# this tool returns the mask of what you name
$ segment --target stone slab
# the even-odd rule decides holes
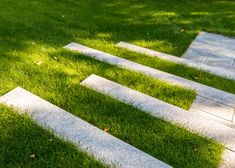
[[[234,50],[226,49],[214,49],[212,53],[210,54],[212,55],[219,56],[217,57],[223,58],[224,57],[232,59],[232,60],[235,59],[235,48]]]
[[[194,54],[190,55],[188,53],[187,57],[189,57],[190,61],[191,59],[192,61],[200,63],[205,64],[205,63],[207,59],[207,57],[199,56],[201,55],[195,56]],[[184,59],[188,59],[188,58],[187,58]]]
[[[140,110],[144,111],[156,117],[161,118],[171,123],[180,125],[193,132],[198,133],[209,138],[212,138],[225,145],[227,148],[235,151],[235,129],[226,126],[213,120],[200,116],[195,113],[191,113],[178,107],[172,105],[152,97],[126,87],[116,83],[93,74],[83,81],[81,84],[82,85],[101,93],[107,95],[124,103],[135,107]]]
[[[235,49],[235,39],[233,38],[232,38],[225,36],[217,34],[205,32],[200,32],[198,36],[196,37],[195,42],[197,42],[205,44],[210,46],[214,46],[211,48],[220,48],[218,49],[222,48]]]
[[[201,32],[191,44],[187,50],[183,55],[183,58],[190,60],[197,60],[201,59],[202,56],[213,60],[217,63],[207,63],[207,65],[214,67],[220,67],[220,68],[234,73],[235,71],[234,65],[230,63],[235,59],[235,39],[211,33]],[[214,59],[218,59],[217,61]],[[202,60],[201,63],[203,63]]]
[[[231,67],[231,69],[234,69],[235,71],[235,68],[232,68],[231,66],[233,65],[234,59],[228,58],[217,58],[213,56],[212,55],[209,59],[208,57],[205,63],[206,64],[212,66],[220,66],[227,67]]]
[[[170,83],[171,84],[177,85],[195,90],[200,96],[217,102],[223,104],[230,106],[235,107],[235,95],[230,93],[219,90],[199,83],[170,74],[150,67],[133,62],[119,57],[90,48],[76,43],[71,43],[68,45],[64,47],[70,50],[79,52],[83,54],[88,57],[90,57],[103,62],[110,63],[108,64],[119,66],[119,67],[133,71],[139,72],[148,76],[150,76],[156,79],[162,80]]]
[[[46,128],[51,130],[58,136],[70,141],[76,145],[81,149],[94,156],[98,159],[109,165],[122,168],[141,168],[145,167],[154,168],[170,168],[170,166],[143,152],[136,148],[120,140],[96,127],[77,117],[50,103],[42,99],[23,89],[18,87],[0,98],[0,102],[6,105],[14,108],[22,112],[26,112],[40,125]]]
[[[206,60],[204,58],[203,52],[207,52],[202,49],[192,52],[192,50],[188,51],[194,53],[189,56],[194,58],[189,60],[187,59],[181,58],[167,54],[156,51],[151,50],[146,48],[131,44],[123,42],[120,42],[116,45],[121,48],[122,48],[135,52],[148,55],[148,56],[155,57],[166,60],[172,62],[185,65],[191,67],[205,71],[206,71],[219,76],[235,80],[235,71],[233,72],[224,69],[216,66],[209,66],[204,64]],[[209,55],[212,51],[207,51]],[[194,56],[195,53],[197,53],[197,57]]]
[[[234,61],[233,59],[229,59],[225,58],[227,59],[220,59],[222,58],[217,59],[212,57],[211,58],[207,58],[205,62],[206,65],[213,66],[218,66],[227,70],[233,73],[235,73],[235,67],[233,65]],[[205,56],[204,58],[206,58]]]
[[[212,49],[208,44],[201,45],[201,42],[197,41],[195,41],[190,45],[190,49],[189,47],[186,52],[183,56],[182,58],[191,59],[193,59],[195,57],[205,56],[205,57],[210,55],[213,51],[213,47]]]
[[[204,111],[200,109],[192,107],[190,107],[189,111],[190,113],[194,113],[201,116],[201,117],[211,119],[209,120],[213,120],[227,126],[228,127],[235,129],[235,122],[232,122],[224,119],[215,115],[213,115],[210,113]]]
[[[192,107],[196,108],[200,110],[211,114],[224,119],[229,121],[233,121],[234,111],[235,108],[231,107],[232,106],[227,106],[223,104],[219,103],[216,102],[200,96],[196,96],[195,100],[194,101],[191,106]]]
[[[233,121],[235,124],[235,109],[234,111]]]
[[[222,157],[222,161],[219,167],[222,168],[234,168],[235,166],[235,152],[227,149],[225,149]]]

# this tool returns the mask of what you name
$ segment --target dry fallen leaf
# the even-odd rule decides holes
[[[38,61],[36,64],[39,66],[42,65],[43,62],[42,61]]]
[[[198,80],[200,76],[199,75],[195,75],[194,77],[197,81]]]
[[[106,132],[110,131],[109,130],[109,128],[104,128],[103,130]]]
[[[35,158],[35,154],[31,154],[33,155],[30,155],[30,158]]]

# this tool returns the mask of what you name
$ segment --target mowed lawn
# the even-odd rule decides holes
[[[1,131],[0,136],[0,141],[1,145],[0,150],[0,168],[9,168],[20,167],[24,168],[41,167],[58,167],[62,168],[66,167],[77,168],[84,168],[94,167],[101,168],[108,167],[96,161],[93,157],[90,157],[85,153],[78,150],[73,144],[65,143],[60,139],[56,138],[53,134],[39,127],[26,116],[21,116],[14,111],[1,105],[0,106],[1,110],[0,117],[0,127]]]
[[[73,41],[131,60],[214,87],[228,92],[235,93],[235,82],[197,70],[131,52],[115,47],[116,42],[125,41],[178,56],[182,55],[200,30],[213,32],[235,37],[235,2],[231,1],[201,0],[148,0],[144,1],[134,0],[102,0],[98,1],[92,0],[11,0],[0,0],[0,96],[18,86],[20,86],[98,127],[107,130],[111,134],[155,157],[175,167],[200,167],[204,168],[218,167],[224,147],[214,141],[189,132],[182,128],[163,121],[122,103],[88,89],[79,85],[80,82],[93,73],[180,107],[185,109],[189,108],[195,96],[195,92],[144,76],[144,75],[122,69],[88,58],[80,54],[64,50],[63,46]],[[20,116],[14,111],[1,105],[0,122],[0,167],[79,167],[104,167],[91,157],[77,149],[71,144],[57,138],[51,133],[46,131],[39,127],[26,116]],[[35,157],[29,156],[35,153]]]

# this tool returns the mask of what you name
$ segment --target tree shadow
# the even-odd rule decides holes
[[[37,6],[32,2],[23,2],[20,4],[15,1],[6,5],[16,8],[11,18],[4,18],[0,26],[0,42],[9,44],[8,47],[1,47],[1,51],[7,48],[11,50],[13,45],[17,50],[23,50],[27,45],[23,43],[29,41],[33,41],[37,43],[43,43],[51,47],[59,48],[69,42],[81,39],[86,40],[100,40],[100,43],[103,43],[99,35],[102,34],[110,35],[105,40],[114,44],[119,41],[132,41],[136,42],[140,41],[151,42],[150,48],[159,49],[159,46],[155,45],[153,41],[164,41],[168,44],[173,46],[174,50],[166,51],[167,52],[173,52],[177,55],[183,53],[200,30],[222,33],[233,36],[235,36],[233,29],[235,23],[231,20],[235,17],[234,13],[235,3],[228,1],[210,1],[197,3],[193,3],[188,0],[174,1],[170,0],[164,1],[155,1],[151,0],[145,1],[110,1],[104,0],[95,2],[91,0],[87,1],[81,1],[77,2],[72,0],[66,1],[53,1],[48,3],[41,1],[37,1]],[[32,6],[24,11],[19,14],[24,6]],[[15,45],[8,41],[10,39],[15,39]],[[58,5],[54,8],[49,7],[55,3]]]

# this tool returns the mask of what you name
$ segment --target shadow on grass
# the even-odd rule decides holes
[[[68,167],[82,167],[80,168],[89,167],[105,167],[83,152],[77,150],[75,146],[67,142],[66,143],[60,139],[55,137],[52,133],[43,129],[29,119],[29,117],[25,115],[21,116],[16,112],[1,105],[0,106],[1,113],[0,116],[0,129],[1,127],[0,140],[1,144],[0,149],[0,167],[4,167],[8,168],[13,167],[53,167],[57,168]]]
[[[1,43],[7,43],[10,50],[14,47],[19,50],[23,50],[28,45],[24,45],[24,41],[33,41],[46,44],[51,47],[60,47],[69,42],[79,39],[101,40],[100,34],[107,34],[110,36],[105,39],[114,43],[121,41],[143,41],[147,42],[156,41],[164,41],[173,47],[173,50],[167,52],[173,52],[177,55],[183,53],[193,39],[197,34],[198,31],[202,30],[223,33],[229,35],[235,36],[233,29],[235,17],[234,13],[235,3],[231,1],[211,1],[203,2],[198,0],[198,3],[187,0],[175,1],[171,0],[163,1],[155,1],[151,0],[145,1],[111,1],[103,0],[98,2],[90,0],[86,1],[82,0],[78,2],[72,0],[66,1],[55,1],[53,0],[49,2],[37,1],[37,6],[32,2],[21,2],[13,1],[7,8],[14,7],[15,11],[11,15],[11,17],[7,18],[7,13],[2,13],[6,15],[1,24],[0,30]],[[32,6],[22,12],[21,11],[24,6]],[[159,49],[159,47],[153,44],[151,48]],[[54,9],[49,7],[54,4],[58,4]],[[14,44],[8,41],[10,39],[15,39]],[[8,46],[0,48],[4,51]],[[4,9],[5,5],[0,8]]]

